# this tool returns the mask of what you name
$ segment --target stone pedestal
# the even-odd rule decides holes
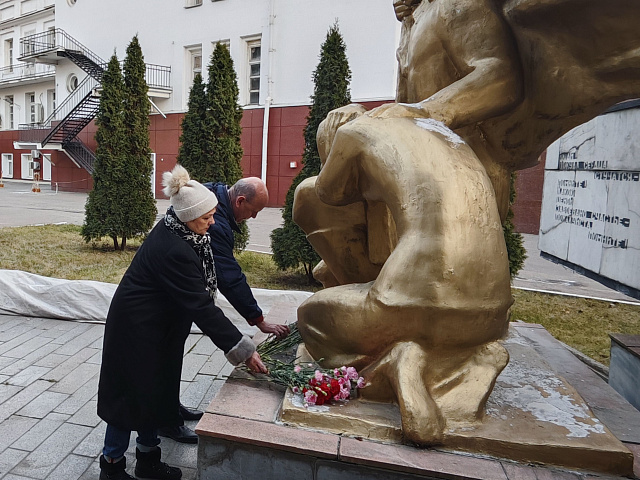
[[[442,447],[426,449],[403,445],[399,415],[394,405],[369,404],[354,399],[345,405],[304,408],[294,396],[271,384],[238,378],[227,381],[210,405],[196,430],[199,435],[198,468],[201,480],[243,478],[279,479],[288,478],[311,479],[397,479],[472,478],[498,480],[527,478],[584,479],[633,477],[635,443],[640,445],[640,413],[575,358],[540,326],[520,323],[513,324],[505,344],[511,355],[511,363],[500,376],[488,403],[486,419],[482,424],[467,429],[450,429]]]

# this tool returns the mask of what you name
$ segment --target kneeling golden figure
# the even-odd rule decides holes
[[[422,444],[438,444],[446,428],[476,422],[483,416],[484,406],[497,377],[508,361],[507,351],[496,341],[505,335],[508,325],[508,310],[512,302],[507,253],[492,183],[478,158],[460,137],[435,120],[407,118],[371,118],[361,106],[351,105],[332,112],[319,128],[318,145],[324,164],[319,176],[305,180],[296,191],[293,216],[323,259],[317,273],[327,288],[311,296],[298,310],[299,327],[308,352],[326,366],[355,365],[371,385],[362,391],[363,397],[381,401],[397,401],[400,408],[405,439]]]

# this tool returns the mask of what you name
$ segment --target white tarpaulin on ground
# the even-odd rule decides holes
[[[70,320],[104,322],[117,285],[103,282],[80,280],[65,280],[42,276],[16,270],[0,270],[0,314],[9,314],[36,317]],[[311,295],[311,292],[280,290],[252,289],[256,300],[266,316],[271,308],[278,303],[285,303],[298,305]],[[219,292],[216,303],[239,329],[243,333],[252,335],[258,330],[248,324]],[[199,331],[194,325],[191,330]]]

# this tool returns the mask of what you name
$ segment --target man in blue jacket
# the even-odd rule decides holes
[[[240,180],[230,187],[223,183],[207,183],[203,185],[215,194],[219,202],[214,217],[215,223],[209,229],[214,258],[218,289],[242,317],[251,325],[255,326],[267,334],[273,334],[278,338],[285,338],[289,332],[288,326],[270,323],[264,320],[263,313],[254,297],[245,277],[233,254],[234,240],[234,231],[239,233],[238,223],[254,217],[268,204],[268,191],[263,181],[256,177],[247,177]],[[198,436],[184,424],[179,426],[159,429],[159,435],[170,438],[181,443],[197,443]],[[196,420],[202,416],[202,412],[179,405],[181,417],[186,420]]]
[[[215,222],[209,229],[216,270],[218,289],[238,312],[249,324],[257,327],[266,334],[273,334],[279,338],[287,337],[290,329],[285,325],[274,324],[266,322],[243,273],[233,254],[234,240],[234,232],[240,232],[238,223],[254,217],[266,206],[268,199],[268,192],[266,186],[262,180],[256,177],[247,177],[240,180],[230,187],[222,183],[207,183],[203,185],[213,191],[219,201],[218,208],[214,216]]]

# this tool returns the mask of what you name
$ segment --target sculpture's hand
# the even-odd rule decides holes
[[[362,115],[366,112],[366,108],[360,104],[349,104],[342,107],[330,111],[325,119],[321,123],[318,129],[317,140],[318,151],[320,156],[321,162],[323,166],[329,153],[338,128],[348,122]]]
[[[334,132],[342,125],[358,117],[366,112],[366,108],[360,104],[350,104],[337,108],[330,111],[324,121],[326,123],[329,130]]]
[[[375,118],[422,118],[429,117],[429,113],[424,110],[420,104],[392,103],[388,103],[380,106],[366,113],[366,115]]]
[[[280,324],[275,324],[263,321],[256,325],[263,333],[270,334],[274,334],[278,339],[282,339],[286,337],[290,333],[289,326]]]
[[[394,0],[394,9],[397,19],[401,21],[412,14],[416,7],[416,6],[420,4],[422,0]]]
[[[265,374],[269,372],[267,368],[262,361],[259,354],[255,351],[250,358],[245,361],[246,366],[254,373],[263,373]]]

